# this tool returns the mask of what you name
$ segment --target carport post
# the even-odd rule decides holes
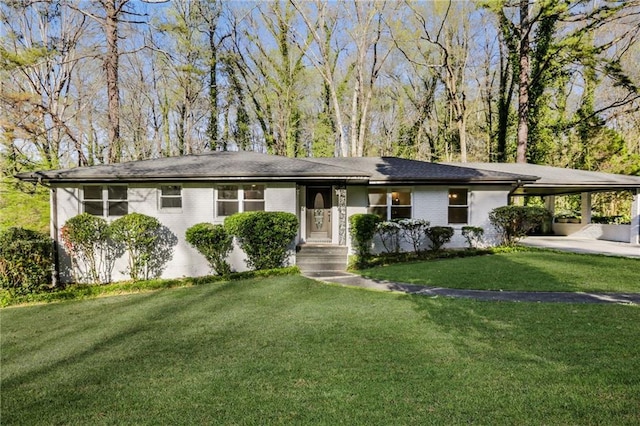
[[[632,204],[631,215],[630,240],[630,244],[640,244],[640,188],[637,188],[634,195]]]
[[[545,203],[545,207],[550,213],[553,217],[555,214],[555,196],[553,195],[548,195],[544,197]]]
[[[585,225],[591,223],[591,214],[592,208],[591,193],[587,192],[583,192],[581,195],[581,224]]]

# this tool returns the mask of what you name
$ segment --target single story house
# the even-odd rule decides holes
[[[348,217],[357,213],[375,213],[386,219],[417,218],[428,220],[433,225],[452,226],[456,232],[450,246],[465,246],[459,229],[466,225],[483,227],[489,243],[497,237],[487,218],[491,209],[508,204],[510,197],[540,182],[540,175],[516,170],[497,170],[484,166],[442,164],[390,157],[370,158],[290,158],[253,152],[212,152],[210,153],[50,171],[22,173],[17,178],[46,185],[51,189],[51,231],[55,241],[60,241],[60,229],[68,219],[83,212],[101,216],[109,221],[128,213],[136,212],[156,217],[174,240],[172,251],[161,274],[164,278],[207,275],[210,270],[204,258],[185,241],[185,231],[194,224],[202,222],[222,223],[227,216],[237,212],[258,210],[291,212],[298,217],[300,225],[295,244],[303,249],[292,253],[290,261],[302,265],[304,249],[310,249],[311,268],[323,252],[330,253],[343,269],[351,246]],[[59,243],[61,281],[70,281],[69,260]],[[234,270],[245,270],[244,255],[236,246],[229,259]],[[117,259],[113,273],[113,279],[125,279],[126,259]],[[637,191],[640,186],[640,177],[626,184]]]

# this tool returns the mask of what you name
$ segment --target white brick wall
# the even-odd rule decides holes
[[[214,185],[205,183],[182,183],[182,209],[160,209],[159,198],[160,194],[159,185],[133,184],[128,185],[128,207],[130,213],[139,213],[155,217],[169,230],[177,243],[173,248],[173,253],[162,273],[163,278],[177,278],[187,276],[201,276],[211,273],[209,266],[203,256],[186,242],[185,233],[188,228],[200,222],[222,223],[225,218],[215,218],[214,213]],[[296,214],[296,184],[268,184],[265,190],[265,210],[270,211],[284,211]],[[60,229],[69,218],[82,212],[80,198],[80,186],[70,188],[57,188],[58,224]],[[113,281],[129,279],[126,273],[127,263],[127,254],[116,261],[112,276]],[[236,246],[230,256],[229,260],[234,270],[242,271],[247,269],[244,260],[246,255]],[[61,280],[67,282],[71,280],[69,257],[62,253],[61,260],[63,266]],[[58,238],[61,243],[59,231]]]
[[[173,250],[173,254],[162,274],[166,278],[206,275],[210,273],[209,266],[203,257],[185,241],[185,231],[196,223],[205,222],[222,223],[223,218],[215,218],[214,184],[202,183],[188,183],[182,185],[182,208],[165,210],[159,209],[159,186],[144,184],[130,184],[128,191],[129,212],[136,212],[155,217],[172,233],[177,242]],[[487,242],[491,243],[495,242],[495,233],[488,221],[488,214],[493,208],[507,204],[509,187],[474,187],[469,194],[469,225],[484,227]],[[448,208],[448,187],[417,186],[412,188],[413,198],[413,217],[428,220],[432,226],[447,226]],[[267,184],[265,191],[265,210],[270,211],[283,211],[297,214],[303,200],[299,200],[296,185],[292,183]],[[68,219],[82,212],[80,200],[80,186],[57,189],[57,206],[58,224],[59,230]],[[367,213],[367,186],[348,186],[347,191],[347,219],[355,213]],[[230,256],[229,260],[234,270],[246,270],[244,253],[236,246]],[[127,264],[125,255],[116,264],[112,274],[115,281],[129,278],[125,273]],[[460,230],[463,225],[456,225],[454,238],[449,247],[465,247],[465,242]],[[60,279],[68,281],[72,278],[68,272],[70,266],[69,259],[63,254],[61,258],[63,274]],[[334,199],[334,241],[338,239],[337,207]],[[293,251],[289,263],[295,261]],[[351,251],[351,242],[348,236],[347,241]],[[375,248],[380,249],[381,245],[378,241]]]
[[[497,241],[496,232],[489,222],[488,215],[492,209],[507,204],[510,187],[480,186],[468,187],[469,219],[468,225],[459,224],[449,225],[448,220],[448,200],[449,186],[412,186],[413,218],[426,220],[430,222],[430,226],[450,226],[454,228],[454,235],[451,241],[446,247],[453,248],[459,248],[466,247],[466,242],[461,233],[461,228],[466,225],[482,227],[485,231],[485,243],[494,245]],[[379,251],[385,250],[377,237],[374,241],[374,250]],[[407,250],[411,248],[408,243],[402,242],[402,250]],[[364,205],[366,205],[366,188],[362,188],[364,195]],[[357,212],[366,212],[366,208],[357,208]]]

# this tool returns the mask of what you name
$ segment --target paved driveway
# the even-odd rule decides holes
[[[570,303],[606,303],[629,304],[640,304],[640,293],[601,293],[567,292],[500,291],[480,290],[454,289],[418,285],[366,278],[359,275],[348,273],[338,273],[329,271],[325,273],[319,272],[306,276],[320,281],[381,291],[392,291],[433,297],[444,296],[442,297],[465,298],[486,301],[523,302]]]
[[[570,237],[571,236],[534,236],[523,239],[519,244],[534,247],[545,248],[580,253],[600,254],[614,256],[618,256],[640,258],[640,245],[633,245],[628,243],[607,241],[594,239]]]
[[[596,293],[532,292],[504,291],[463,290],[413,285],[405,283],[368,279],[355,274],[327,271],[308,274],[309,277],[323,281],[349,286],[353,286],[382,291],[396,291],[433,297],[438,296],[453,297],[492,301],[535,302],[583,303],[623,303],[640,304],[640,294]],[[519,243],[528,246],[580,253],[600,254],[614,256],[640,258],[640,245],[634,245],[627,243],[561,236],[536,236],[526,238]]]

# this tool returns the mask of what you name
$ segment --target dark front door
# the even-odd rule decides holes
[[[331,222],[332,194],[331,187],[307,187],[306,198],[307,221],[306,225],[307,233],[307,241],[312,242],[331,242],[331,231],[332,227]]]

